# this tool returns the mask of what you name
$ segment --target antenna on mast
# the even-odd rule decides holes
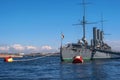
[[[103,14],[101,12],[101,21],[100,19],[101,25],[101,30],[104,36],[105,35],[110,35],[112,34],[108,34],[104,33],[104,24],[103,26],[104,22],[108,21],[103,19]],[[103,38],[104,38],[104,37],[103,36]]]
[[[104,31],[103,28],[103,22],[107,21],[105,20],[103,20],[103,14],[101,12],[101,18],[100,23],[101,21],[101,30]]]

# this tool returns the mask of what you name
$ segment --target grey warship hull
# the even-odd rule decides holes
[[[118,55],[107,53],[96,51],[91,50],[91,49],[77,48],[77,47],[81,45],[77,45],[76,49],[75,46],[75,44],[70,44],[75,47],[73,48],[64,46],[62,49],[61,54],[61,60],[65,62],[72,62],[74,57],[77,56],[82,56],[83,60],[85,61],[97,59],[107,59],[116,58],[114,59],[119,58],[120,58]]]

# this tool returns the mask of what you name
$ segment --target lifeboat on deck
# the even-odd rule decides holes
[[[82,56],[75,56],[73,59],[72,63],[83,63],[83,59]]]

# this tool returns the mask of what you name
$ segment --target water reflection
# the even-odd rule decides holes
[[[117,66],[117,68],[115,64],[116,60],[95,60],[93,61],[87,62],[82,64],[78,64],[66,63],[61,64],[60,69],[60,75],[62,76],[59,76],[63,79],[81,80],[79,79],[83,80],[105,80],[116,79],[116,80],[120,79],[120,77],[118,75],[120,71],[120,66]],[[116,63],[118,64],[120,65],[120,63]]]

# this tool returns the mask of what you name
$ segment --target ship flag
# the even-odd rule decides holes
[[[64,35],[65,34],[61,33],[61,39],[64,39]]]

